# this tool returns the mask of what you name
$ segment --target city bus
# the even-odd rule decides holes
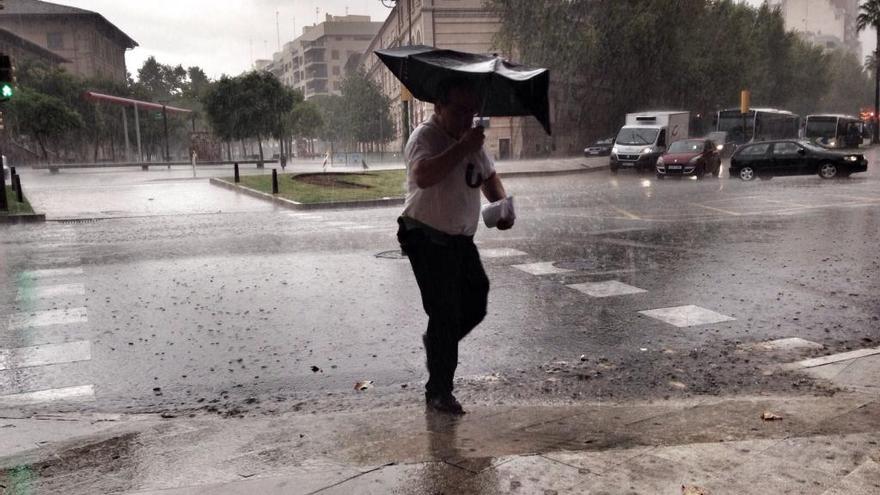
[[[726,132],[728,141],[739,145],[754,141],[781,139],[795,139],[799,138],[800,118],[797,114],[783,110],[764,108],[754,108],[744,115],[740,112],[739,108],[718,111],[716,115],[716,131]]]
[[[826,148],[857,148],[862,142],[862,135],[864,128],[863,122],[857,117],[849,115],[825,114],[807,116],[804,131],[804,138]]]

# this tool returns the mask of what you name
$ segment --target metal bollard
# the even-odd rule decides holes
[[[273,168],[272,171],[272,193],[274,194],[278,194],[279,192],[278,180],[277,173],[277,169]]]
[[[13,180],[14,182],[14,188],[17,194],[17,201],[22,204],[24,201],[23,191],[21,186],[20,177],[19,175],[15,175]]]
[[[239,183],[240,181],[239,166],[238,162],[234,162],[234,181],[235,183]]]
[[[6,193],[5,173],[2,171],[0,171],[0,211],[8,211],[8,205]]]

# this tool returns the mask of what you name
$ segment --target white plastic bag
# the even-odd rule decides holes
[[[482,206],[482,215],[485,225],[490,228],[495,228],[500,220],[514,221],[516,217],[514,209],[513,196],[508,197]]]

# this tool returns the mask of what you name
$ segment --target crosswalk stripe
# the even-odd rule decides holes
[[[58,277],[76,275],[81,275],[84,273],[82,267],[67,267],[63,268],[56,268],[25,271],[21,273],[20,277],[27,279],[35,280]]]
[[[67,309],[58,309],[21,313],[17,313],[10,316],[7,327],[10,330],[17,330],[26,328],[87,322],[87,312],[85,307]]]
[[[53,401],[70,400],[94,400],[94,385],[82,385],[77,386],[51,389],[13,394],[0,396],[0,407],[9,407]]]
[[[14,369],[91,360],[91,349],[89,341],[74,341],[57,344],[48,344],[18,348],[6,349],[0,349],[0,371]]]
[[[76,283],[74,284],[66,284],[47,286],[41,286],[19,289],[16,301],[34,301],[42,299],[48,299],[68,296],[85,295],[85,289],[84,284]]]

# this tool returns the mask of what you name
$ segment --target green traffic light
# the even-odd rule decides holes
[[[9,84],[3,84],[0,88],[0,95],[4,98],[11,98],[13,95],[13,89],[11,85]]]

